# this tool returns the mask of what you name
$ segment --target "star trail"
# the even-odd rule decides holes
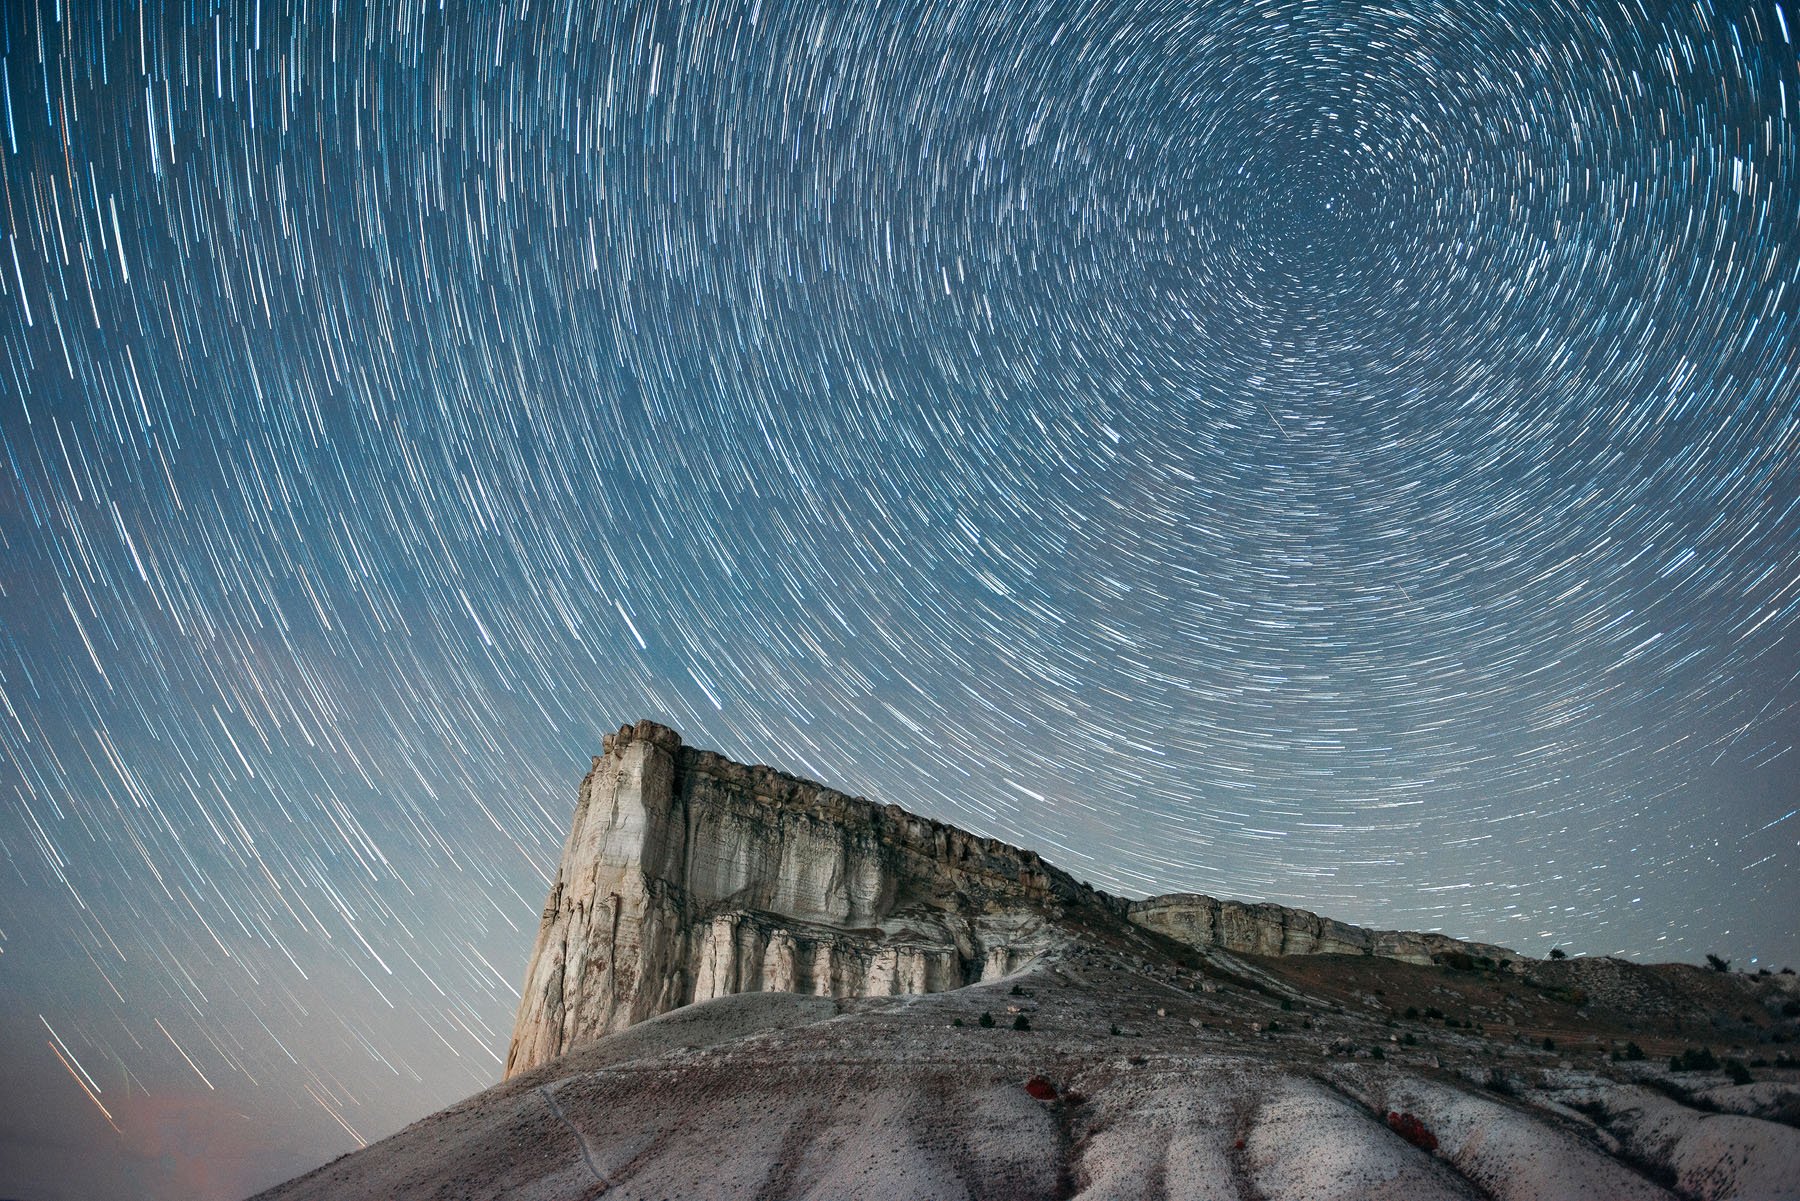
[[[495,1081],[537,916],[587,759],[619,721],[654,716],[702,744],[1030,846],[1103,889],[1272,899],[1361,923],[1632,957],[1799,963],[1800,714],[1800,5],[1632,0],[1203,0],[633,3],[29,0],[0,9],[0,853],[0,1013],[10,1092],[0,1115],[0,1191],[41,1196],[233,1196],[313,1165]]]

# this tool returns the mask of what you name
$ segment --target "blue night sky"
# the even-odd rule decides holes
[[[1373,926],[1430,929],[1546,952],[1800,964],[1800,102],[1800,3],[1620,0],[1116,0],[1087,4],[697,0],[693,3],[16,0],[0,15],[0,1054],[0,1196],[229,1198],[298,1172],[496,1081],[540,907],[588,757],[621,721],[654,716],[700,744],[1026,845],[1104,889],[1270,899]]]

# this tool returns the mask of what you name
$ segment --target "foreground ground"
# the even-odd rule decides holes
[[[738,995],[672,1012],[545,1065],[266,1194],[266,1200],[512,1198],[522,1201],[731,1198],[1325,1199],[1800,1198],[1800,1074],[1792,1064],[1796,982],[1602,961],[1425,967],[1363,958],[1206,955],[1148,940],[1136,946],[1072,943],[1014,977],[947,993],[843,1002],[779,993]],[[1669,1057],[1705,1048],[1719,1068],[1671,1072]]]

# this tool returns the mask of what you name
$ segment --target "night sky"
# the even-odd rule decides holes
[[[1800,4],[1559,0],[1119,0],[1090,4],[526,0],[359,4],[346,0],[12,0],[0,7],[0,1041],[0,1196],[230,1197],[305,1169],[496,1081],[527,956],[579,780],[606,729],[648,715],[704,745],[1026,845],[1108,891],[1266,898],[1385,928],[1437,929],[1521,948],[1779,966],[1800,952],[1800,67]]]

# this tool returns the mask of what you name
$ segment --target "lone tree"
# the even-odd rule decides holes
[[[1708,952],[1705,958],[1710,969],[1716,972],[1725,973],[1730,970],[1730,961]]]

